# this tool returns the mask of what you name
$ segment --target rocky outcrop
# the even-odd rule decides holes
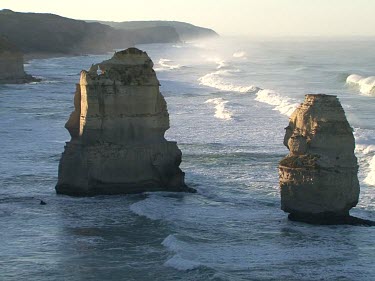
[[[194,191],[184,184],[184,174],[179,167],[182,155],[175,142],[167,141],[164,137],[164,133],[169,127],[169,118],[166,102],[159,90],[159,82],[153,69],[153,63],[146,53],[134,48],[115,53],[111,59],[92,66],[89,71],[81,71],[80,82],[77,86],[74,101],[75,108],[66,125],[71,137],[71,141],[66,143],[65,150],[60,161],[58,181],[56,188],[57,193],[72,195],[120,194],[137,193],[148,191]]]
[[[30,82],[41,81],[25,73],[24,68],[23,54],[12,44],[4,37],[0,37],[0,84],[15,84],[28,83]]]
[[[289,155],[282,159],[279,165],[279,172],[281,195],[281,209],[290,214],[289,219],[321,224],[352,223],[362,223],[360,219],[355,219],[349,216],[349,210],[358,203],[360,187],[357,176],[358,168],[357,159],[354,153],[355,142],[351,128],[346,118],[344,110],[336,96],[326,95],[306,95],[305,100],[291,116],[289,125],[286,129],[284,144],[290,151]]]

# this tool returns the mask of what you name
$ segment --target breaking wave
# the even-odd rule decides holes
[[[364,77],[360,75],[355,74],[349,75],[346,80],[346,84],[357,86],[362,94],[371,96],[375,96],[375,76]]]
[[[370,185],[375,186],[375,156],[372,156],[371,160],[369,162],[369,173],[368,173],[366,178],[365,178],[364,182]]]
[[[290,116],[300,104],[297,101],[286,96],[281,96],[278,92],[268,89],[261,89],[256,93],[257,97],[256,96],[255,100],[275,106],[276,107],[272,110],[277,110],[282,114],[288,116]]]
[[[172,267],[178,270],[185,271],[194,269],[198,267],[202,266],[202,264],[198,262],[181,257],[181,255],[177,254],[175,254],[175,255],[164,263],[165,267],[166,266]],[[162,245],[166,247],[169,251],[176,252],[182,251],[185,248],[189,249],[189,245],[179,240],[173,235],[168,235],[170,236],[166,237],[162,243]]]
[[[206,101],[205,102],[205,103],[214,104],[215,106],[215,117],[219,119],[227,120],[231,120],[232,118],[232,112],[225,108],[225,105],[229,102],[221,98],[214,98]]]
[[[235,85],[227,81],[226,80],[236,75],[240,70],[220,69],[216,71],[205,75],[199,78],[200,85],[202,85],[217,89],[223,91],[243,93],[255,93],[256,95],[255,100],[264,103],[275,106],[274,109],[278,111],[284,115],[290,116],[297,107],[298,107],[299,103],[295,100],[286,96],[284,96],[277,92],[269,89],[263,89],[259,87],[253,85],[247,86]],[[223,117],[228,115],[224,114],[223,116],[221,113],[225,112],[224,104],[228,102],[220,99],[211,99],[205,102],[208,103],[215,103],[217,111],[215,115],[217,118],[228,119]]]
[[[373,130],[357,128],[354,130],[354,134],[356,141],[356,153],[359,159],[359,164],[361,168],[361,173],[364,173],[365,177],[363,181],[369,185],[375,186],[375,133]]]
[[[200,85],[202,85],[210,87],[215,88],[222,91],[228,91],[244,93],[251,92],[255,92],[260,89],[259,88],[252,85],[250,86],[243,86],[235,85],[229,82],[227,82],[222,78],[223,76],[230,77],[234,75],[234,73],[238,72],[238,70],[224,70],[220,69],[220,70],[207,74],[199,78]]]
[[[173,62],[172,60],[161,58],[158,62],[158,67],[154,68],[156,72],[157,71],[164,71],[173,70],[181,68],[182,67],[178,64],[172,64]]]

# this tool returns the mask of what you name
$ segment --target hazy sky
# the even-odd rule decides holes
[[[99,1],[95,0],[0,0],[0,9],[8,8],[16,11],[31,12],[44,12],[53,13],[76,19],[92,19],[118,21],[139,20],[172,20],[185,21],[198,25],[212,28],[223,35],[276,36],[375,36],[375,0],[103,0]]]

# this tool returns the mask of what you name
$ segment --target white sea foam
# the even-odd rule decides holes
[[[354,74],[351,75],[346,78],[346,83],[352,85],[359,87],[360,92],[365,95],[375,95],[375,76],[364,77],[360,75]]]
[[[375,133],[373,130],[357,128],[354,130],[354,134],[356,141],[356,153],[359,159],[360,171],[365,177],[363,181],[369,185],[375,186]]]
[[[246,58],[246,54],[247,56],[246,52],[242,51],[238,51],[238,52],[233,53],[233,57],[236,58]]]
[[[231,120],[232,118],[232,112],[225,108],[225,105],[229,102],[221,98],[213,98],[206,101],[204,102],[207,103],[215,105],[215,117],[219,119],[227,120]]]
[[[364,178],[364,182],[370,185],[375,186],[375,156],[373,156],[371,160],[369,162],[369,171],[365,179]]]
[[[178,64],[173,64],[173,61],[168,59],[161,58],[158,62],[158,66],[154,68],[156,72],[157,71],[166,71],[173,70],[181,68],[182,67]]]
[[[247,86],[235,85],[227,81],[227,80],[236,75],[240,70],[234,69],[233,70],[227,69],[220,69],[216,71],[203,76],[198,79],[201,85],[210,87],[215,88],[222,91],[237,92],[242,93],[256,93],[256,97],[255,100],[275,106],[274,110],[278,110],[281,114],[285,115],[290,116],[297,107],[298,107],[299,103],[295,100],[269,89],[262,89],[253,85]],[[216,117],[224,119],[225,118],[220,117],[220,110],[224,108],[223,100],[214,99],[209,100],[205,102],[213,103],[214,100],[217,105],[217,115],[215,114]]]
[[[231,76],[235,73],[239,71],[240,70],[225,70],[221,69],[214,72],[204,75],[197,80],[201,83],[199,84],[210,87],[215,88],[222,91],[228,91],[244,93],[251,92],[255,92],[260,89],[259,88],[252,85],[251,86],[247,86],[235,85],[229,82],[225,81],[225,77],[227,78]]]
[[[281,95],[275,91],[268,89],[261,89],[256,93],[257,97],[256,96],[255,100],[275,106],[274,110],[278,110],[281,114],[289,116],[295,111],[299,104],[297,101],[286,96]]]

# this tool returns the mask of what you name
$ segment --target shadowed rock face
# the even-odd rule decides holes
[[[40,81],[40,80],[33,77],[25,73],[24,69],[23,54],[12,44],[4,37],[0,37],[0,84],[19,84]]]
[[[67,143],[59,165],[59,176],[56,188],[57,193],[72,195],[121,194],[163,190],[168,191],[193,191],[184,184],[184,174],[179,167],[182,155],[175,142],[165,141],[164,134],[169,127],[169,117],[166,103],[159,90],[159,82],[153,69],[153,63],[146,53],[135,48],[131,48],[117,53],[111,59],[92,66],[89,71],[82,71],[80,81],[77,87],[74,99],[75,110],[71,115],[66,125],[71,137],[71,141]]]
[[[324,95],[306,95],[305,100],[291,116],[289,125],[286,129],[284,144],[291,152],[279,163],[279,172],[281,195],[281,209],[291,214],[291,219],[315,223],[333,222],[349,216],[349,210],[357,204],[360,190],[357,175],[358,170],[357,159],[354,154],[355,142],[351,128],[345,116],[345,112],[336,96]]]

